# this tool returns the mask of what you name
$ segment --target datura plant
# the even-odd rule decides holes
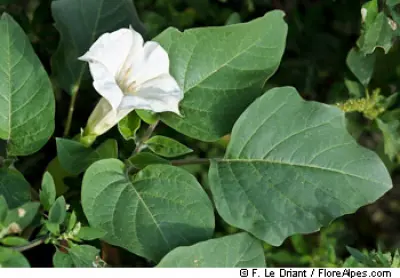
[[[394,160],[400,146],[393,135],[395,124],[390,118],[393,99],[384,95],[372,104],[348,108],[355,101],[337,105],[303,99],[295,87],[268,81],[278,69],[286,47],[288,28],[283,11],[275,10],[248,22],[181,30],[170,27],[150,40],[131,0],[86,1],[80,0],[56,0],[51,2],[51,12],[59,38],[57,50],[42,48],[26,26],[4,11],[0,21],[0,184],[0,266],[27,267],[31,264],[22,252],[46,244],[54,246],[52,262],[55,267],[100,267],[120,264],[112,260],[115,254],[134,254],[132,260],[140,258],[149,265],[160,267],[266,267],[265,246],[280,246],[286,239],[295,235],[315,233],[341,216],[355,213],[359,208],[375,202],[392,188],[391,177],[379,154],[358,144],[345,112],[359,111],[362,118],[372,107],[380,111],[365,119],[384,131],[385,152]],[[363,100],[370,78],[371,57],[379,47],[389,50],[391,40],[381,36],[395,36],[393,29],[371,5],[365,7],[362,36],[347,58],[348,66],[366,89],[353,98]],[[38,57],[52,53],[50,66]],[[221,232],[221,226],[228,226],[232,233]],[[386,31],[378,36],[378,26]]]

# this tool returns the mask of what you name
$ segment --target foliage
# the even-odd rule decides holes
[[[0,3],[0,267],[54,266],[59,267],[143,266],[150,267],[250,267],[283,266],[340,267],[399,267],[398,239],[400,206],[396,186],[400,161],[399,37],[400,33],[400,1],[337,1],[135,0],[8,0]],[[84,135],[84,130],[88,118],[99,100],[87,64],[78,60],[100,36],[130,26],[146,39],[158,42],[168,52],[170,73],[185,95],[179,106],[180,114],[137,109],[128,114],[105,134],[96,138]]]

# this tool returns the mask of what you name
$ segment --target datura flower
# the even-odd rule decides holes
[[[157,42],[151,41],[144,43],[142,36],[131,28],[124,28],[117,31],[101,35],[85,54],[78,59],[89,63],[90,72],[93,78],[93,86],[102,97],[90,116],[84,132],[86,136],[96,137],[106,132],[134,109],[150,110],[154,112],[173,112],[180,115],[178,106],[183,97],[183,93],[176,81],[169,73],[169,58],[167,53]]]

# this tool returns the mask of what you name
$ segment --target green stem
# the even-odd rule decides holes
[[[64,137],[67,137],[69,134],[71,127],[73,116],[75,105],[77,98],[78,92],[78,88],[74,90],[73,90],[71,99],[69,107],[67,119],[64,131]]]
[[[140,152],[141,151],[144,144],[151,136],[155,129],[159,123],[159,120],[158,120],[153,124],[149,125],[148,129],[146,131],[143,136],[137,144],[135,149],[132,154],[132,156]]]
[[[195,159],[191,159],[173,160],[172,159],[171,164],[175,166],[182,166],[187,165],[200,164],[209,165],[210,163],[210,159],[206,158],[193,158]]]
[[[40,245],[44,243],[48,237],[48,235],[46,235],[32,241],[25,245],[13,247],[10,248],[12,249],[19,252],[23,252],[27,250],[31,249]]]

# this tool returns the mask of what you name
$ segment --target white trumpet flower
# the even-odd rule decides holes
[[[169,74],[169,58],[167,53],[157,42],[151,41],[144,43],[142,36],[131,28],[124,28],[117,31],[101,35],[85,54],[78,59],[89,63],[90,72],[93,78],[93,86],[102,97],[90,116],[84,133],[91,136],[98,136],[109,130],[134,109],[150,110],[154,112],[173,112],[180,115],[178,106],[183,97],[183,92],[173,77]]]

